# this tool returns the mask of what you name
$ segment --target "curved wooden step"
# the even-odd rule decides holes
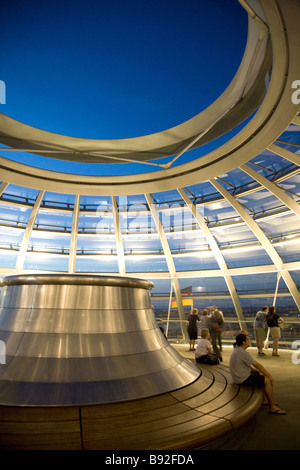
[[[0,449],[37,449],[136,450],[161,450],[192,449],[208,443],[245,424],[260,408],[262,401],[262,390],[233,384],[228,367],[222,365],[207,366],[200,364],[201,375],[195,382],[178,390],[148,398],[118,403],[77,407],[0,407]]]

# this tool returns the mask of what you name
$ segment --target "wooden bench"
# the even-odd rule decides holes
[[[48,449],[125,450],[161,450],[192,449],[206,444],[240,427],[253,417],[262,404],[262,390],[233,384],[228,367],[222,365],[210,366],[199,364],[201,375],[195,382],[181,389],[149,398],[119,403],[76,407],[48,408],[0,407],[0,449]]]

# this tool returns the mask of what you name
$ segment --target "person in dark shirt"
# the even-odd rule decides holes
[[[280,328],[279,323],[284,323],[284,321],[276,312],[276,308],[275,306],[271,306],[270,308],[269,306],[269,312],[266,318],[268,326],[270,327],[270,333],[273,339],[273,343],[272,347],[273,347],[272,355],[275,356],[279,356],[278,351],[278,343],[279,339],[281,336],[281,332]]]
[[[217,307],[216,307],[211,316],[211,335],[213,350],[216,355],[222,363],[222,353],[221,355],[222,347],[222,342],[221,337],[223,324],[224,322],[224,318],[222,312],[217,309]],[[217,343],[218,341],[219,346],[218,348]]]
[[[189,337],[190,343],[190,351],[194,351],[195,349],[195,342],[197,339],[198,334],[197,325],[197,321],[201,321],[198,314],[198,310],[194,308],[188,317],[188,325],[187,329]]]

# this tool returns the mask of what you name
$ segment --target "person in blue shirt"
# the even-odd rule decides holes
[[[254,333],[257,347],[258,351],[258,355],[264,356],[267,355],[263,352],[263,348],[265,337],[266,318],[269,310],[268,306],[264,306],[261,310],[257,312],[254,323]]]

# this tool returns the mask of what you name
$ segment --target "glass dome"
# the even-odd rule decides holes
[[[1,276],[28,273],[106,274],[123,275],[151,280],[155,284],[151,294],[156,317],[164,321],[169,337],[185,335],[184,324],[191,306],[201,309],[216,304],[224,312],[226,323],[225,334],[231,339],[235,330],[243,328],[251,329],[254,314],[262,306],[276,303],[277,311],[286,317],[287,327],[283,332],[283,344],[291,344],[299,331],[300,301],[300,122],[297,90],[299,73],[297,25],[290,11],[283,11],[277,17],[271,7],[257,1],[241,2],[247,13],[248,37],[243,59],[233,80],[215,102],[193,117],[168,129],[137,137],[106,140],[80,139],[41,130],[2,114],[0,118],[1,163],[0,178],[0,272]],[[277,32],[283,21],[288,35]]]

